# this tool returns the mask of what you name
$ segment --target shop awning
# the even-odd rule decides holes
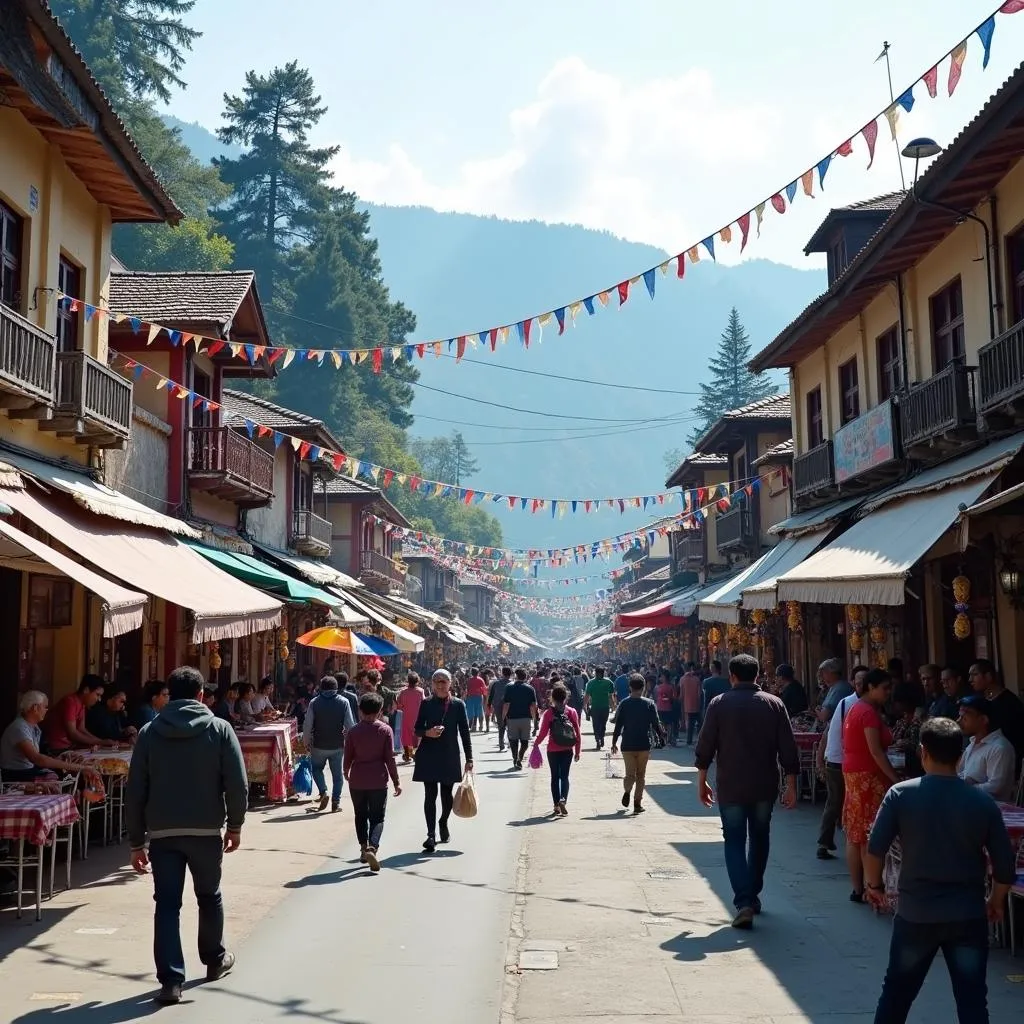
[[[229,552],[193,542],[185,542],[192,549],[220,568],[236,578],[290,602],[304,604],[318,604],[333,609],[342,605],[342,601],[335,595],[290,576],[272,566],[253,557],[239,552]]]
[[[42,498],[30,491],[6,489],[0,497],[45,532],[98,568],[137,589],[190,611],[194,617],[192,637],[195,643],[245,636],[279,626],[281,619],[281,603],[222,571],[173,536],[93,516],[50,497]]]
[[[104,637],[115,637],[142,627],[144,605],[148,599],[146,595],[123,587],[70,558],[39,540],[0,520],[0,566],[30,573],[46,574],[54,571],[75,581],[101,600]]]
[[[671,610],[674,615],[687,618],[696,611],[701,600],[706,598],[718,591],[731,577],[720,577],[715,580],[692,586],[680,594],[673,602]]]
[[[673,604],[691,588],[675,590],[663,595],[656,601],[633,611],[618,614],[615,619],[615,630],[620,633],[641,627],[666,628],[681,625],[685,622],[685,617],[673,612]]]
[[[77,504],[95,515],[108,517],[120,521],[167,531],[180,536],[201,539],[201,533],[181,520],[158,512],[126,495],[95,481],[84,471],[85,467],[60,467],[20,454],[3,451],[0,455],[0,468],[12,468],[33,478],[50,488],[70,495]]]
[[[467,635],[471,640],[475,640],[489,647],[496,647],[500,643],[497,639],[477,627],[470,624],[458,617],[452,620],[457,629]]]
[[[864,501],[863,495],[841,500],[809,511],[795,514],[771,527],[768,532],[774,535],[795,536],[808,532],[816,532],[835,525],[840,519],[853,513]]]
[[[510,625],[506,625],[503,630],[527,645],[527,648],[541,648],[543,645],[532,636]]]
[[[422,651],[425,646],[425,640],[416,634],[404,629],[390,619],[375,607],[370,601],[365,599],[367,595],[361,592],[358,597],[345,593],[345,599],[353,608],[366,614],[369,618],[383,626],[391,632],[395,639],[395,644],[402,653],[416,653]]]
[[[519,649],[524,650],[528,649],[529,645],[524,642],[505,630],[499,630],[498,633],[499,637],[507,643]]]
[[[799,565],[778,578],[778,599],[809,603],[903,605],[905,597],[905,582],[913,567],[959,518],[961,506],[973,505],[994,481],[997,473],[974,477],[957,485],[890,502],[869,513],[837,538]]]
[[[772,554],[770,550],[754,562],[725,581],[715,591],[698,601],[698,617],[701,621],[737,624],[740,620],[739,603],[742,589],[748,581],[759,578],[765,564]]]
[[[362,583],[327,563],[288,552],[284,552],[256,544],[255,548],[268,557],[297,571],[305,579],[320,586],[336,586],[346,589],[363,589]]]
[[[468,637],[454,626],[449,625],[441,628],[441,632],[454,642],[461,645],[469,645],[471,642]]]
[[[827,529],[782,539],[769,553],[757,574],[744,581],[741,587],[741,607],[745,610],[756,609],[773,610],[778,604],[777,582],[779,577],[795,568],[812,555],[825,540],[829,533]]]

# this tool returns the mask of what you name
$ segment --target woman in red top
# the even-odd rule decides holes
[[[569,775],[572,762],[579,760],[581,749],[581,734],[578,713],[566,704],[567,690],[561,682],[556,682],[550,690],[550,705],[543,714],[538,734],[533,743],[536,749],[550,733],[547,755],[551,776],[551,791],[553,799],[552,816],[567,815],[566,803],[569,790]],[[570,743],[570,730],[574,736],[574,741]]]
[[[861,699],[848,711],[842,725],[843,749],[843,772],[845,791],[842,819],[852,877],[857,860],[863,865],[869,832],[888,788],[899,780],[886,752],[892,741],[891,734],[882,717],[882,710],[888,701],[892,687],[892,678],[886,670],[875,669],[865,675]],[[863,890],[855,887],[850,896],[852,902],[863,902]]]

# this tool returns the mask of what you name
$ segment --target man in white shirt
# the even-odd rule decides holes
[[[992,708],[989,701],[980,695],[972,695],[959,700],[959,723],[963,732],[970,740],[958,766],[958,774],[966,782],[989,794],[996,801],[1011,802],[1013,798],[1015,777],[1015,754],[1013,746],[1000,729],[991,729]]]
[[[843,697],[836,706],[817,748],[816,764],[819,775],[825,776],[827,796],[819,830],[817,857],[823,860],[835,859],[835,829],[840,824],[845,796],[845,787],[843,775],[842,725],[846,714],[858,699],[867,668],[857,668],[853,675],[854,692]]]

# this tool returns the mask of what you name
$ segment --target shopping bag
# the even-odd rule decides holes
[[[605,756],[605,777],[608,779],[620,779],[624,778],[624,766],[621,756],[617,755],[612,755],[610,751]]]
[[[292,786],[296,794],[302,796],[308,796],[312,793],[313,785],[309,757],[303,756],[299,760],[293,773]]]
[[[471,818],[477,815],[478,809],[478,799],[473,772],[466,771],[461,782],[455,792],[453,799],[453,813],[460,818]]]
[[[534,744],[529,757],[528,764],[531,769],[539,769],[543,763],[543,759],[539,745]]]

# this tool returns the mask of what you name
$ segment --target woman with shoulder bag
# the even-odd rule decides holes
[[[551,790],[553,801],[552,816],[567,816],[566,804],[569,791],[569,777],[572,762],[579,760],[582,742],[579,719],[576,710],[566,705],[567,690],[560,681],[552,686],[550,693],[550,705],[543,714],[538,734],[534,742],[534,749],[538,750],[543,740],[548,737],[547,757],[551,776]]]
[[[449,843],[450,835],[448,824],[453,805],[453,789],[464,777],[459,748],[460,737],[465,757],[465,772],[473,771],[473,756],[468,718],[465,703],[451,694],[452,678],[448,670],[438,669],[432,675],[433,695],[420,704],[414,731],[420,742],[416,757],[413,781],[424,783],[424,812],[428,835],[423,844],[424,851],[433,852],[436,846],[435,825],[439,828],[438,838],[441,843]],[[441,817],[437,822],[437,797],[441,799]]]

